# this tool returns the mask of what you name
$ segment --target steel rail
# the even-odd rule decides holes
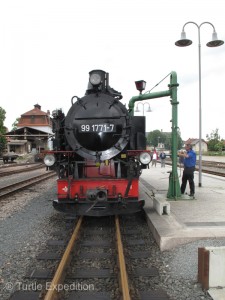
[[[15,163],[5,164],[1,165],[0,163],[0,170],[4,169],[13,168],[21,167],[22,166],[33,165],[35,164],[36,166],[37,162],[33,162],[31,163]]]
[[[80,217],[77,223],[73,233],[65,251],[57,269],[50,286],[46,295],[45,296],[44,300],[55,300],[58,292],[57,287],[62,282],[64,274],[64,272],[70,260],[71,253],[74,247],[75,242],[78,236],[83,218],[84,217]]]
[[[115,218],[116,230],[117,246],[119,262],[120,271],[120,275],[122,292],[122,299],[125,300],[129,300],[131,299],[129,289],[128,278],[126,268],[125,260],[124,256],[123,247],[120,229],[119,221],[119,217],[117,215]]]
[[[223,169],[225,169],[224,165],[219,165],[221,166],[216,165],[214,166],[207,164],[209,165],[203,165],[202,172],[203,173],[219,176],[221,177],[225,177],[225,172],[222,172]],[[220,171],[210,170],[210,168],[212,168],[216,169],[217,168],[222,170]],[[199,169],[198,165],[196,165],[195,170],[195,171],[199,171]],[[166,165],[171,165],[171,163],[169,162],[165,162]],[[182,169],[184,168],[179,166],[181,165],[179,164],[176,166],[179,167],[181,169]],[[160,161],[157,162],[160,163]],[[206,168],[208,167],[209,169]]]
[[[44,168],[46,168],[46,166],[42,164],[37,165],[28,167],[28,164],[25,168],[17,170],[5,171],[0,170],[0,177],[7,176],[14,174],[28,172],[39,169]]]
[[[220,172],[216,171],[208,170],[203,169],[202,172],[206,174],[214,175],[220,177],[225,177],[225,173]],[[196,171],[198,171],[198,168],[196,168]]]
[[[40,182],[45,179],[47,179],[51,177],[56,176],[55,173],[56,172],[51,172],[47,174],[42,174],[16,183],[5,186],[0,188],[0,198],[4,196],[8,196],[9,195],[25,188],[29,186]]]

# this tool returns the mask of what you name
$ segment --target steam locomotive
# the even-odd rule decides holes
[[[60,109],[52,112],[54,137],[53,142],[53,151],[47,151],[44,160],[47,167],[56,170],[58,177],[57,183],[58,199],[53,201],[54,208],[60,211],[73,213],[77,215],[84,215],[101,216],[132,213],[141,210],[145,201],[139,198],[139,178],[142,170],[150,163],[150,154],[146,149],[145,126],[145,116],[135,116],[120,102],[122,94],[109,86],[109,74],[102,70],[94,70],[89,73],[89,83],[84,97],[80,98],[75,96],[71,99],[72,105],[66,116]]]

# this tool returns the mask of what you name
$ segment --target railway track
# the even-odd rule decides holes
[[[149,289],[151,286],[150,282],[152,277],[159,277],[159,273],[157,269],[153,267],[141,267],[141,263],[139,264],[140,268],[136,268],[137,262],[145,257],[151,257],[150,248],[144,244],[149,242],[149,237],[145,236],[142,240],[133,238],[141,234],[134,225],[138,223],[134,216],[127,217],[103,218],[105,219],[81,217],[77,220],[76,225],[58,264],[53,276],[49,269],[44,272],[39,270],[31,270],[30,275],[32,280],[41,280],[43,287],[49,287],[39,292],[31,292],[17,291],[11,298],[12,300],[17,299],[27,299],[31,300],[38,299],[50,300],[55,299],[106,300],[110,299],[137,300],[156,299],[165,300],[169,299],[168,295],[163,291],[155,288]],[[93,290],[79,291],[81,290],[67,290],[78,280],[84,282],[88,285],[93,287]],[[139,287],[136,280],[144,277],[146,281],[145,289]],[[42,254],[42,258],[49,259],[51,255],[55,256],[58,250],[54,250],[49,253]],[[54,248],[57,244],[60,245],[60,239],[50,243]],[[49,280],[51,277],[51,281],[46,285],[43,280]],[[140,251],[133,251],[135,247],[139,247]],[[101,288],[97,285],[101,282]]]
[[[44,174],[38,175],[25,180],[22,180],[16,183],[10,184],[6,186],[0,188],[0,198],[2,198],[9,195],[17,192],[23,189],[35,184],[52,177],[55,176],[56,176],[54,171]]]
[[[223,162],[209,161],[203,160],[202,163],[203,166],[208,167],[220,168],[225,169],[225,163]],[[198,165],[198,160],[197,163]]]
[[[223,173],[221,169],[221,171],[212,170],[204,168],[202,170],[203,173],[214,175],[222,177],[225,177],[225,167],[221,167],[219,168],[223,169]],[[195,169],[196,169],[197,172],[199,169],[197,165]]]
[[[222,177],[225,177],[225,163],[217,162],[215,162],[203,161],[202,168],[202,172],[205,173]],[[195,169],[197,171],[199,170],[198,163],[198,161]],[[173,164],[169,161],[167,161],[166,163],[167,165],[171,165]],[[180,164],[178,164],[177,167],[183,169],[183,167],[180,167]],[[159,161],[158,163],[160,163]]]
[[[13,171],[12,169],[12,165],[9,171],[8,168],[1,168],[0,171],[0,177],[7,176],[19,173],[27,172],[43,168],[45,168],[46,167],[42,164],[26,164],[28,165],[21,164],[23,165],[14,166]]]

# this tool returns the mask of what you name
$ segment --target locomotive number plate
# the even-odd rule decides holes
[[[107,124],[91,124],[93,125],[85,124],[81,124],[79,130],[79,132],[115,132],[115,126],[114,124],[110,124],[106,123]]]

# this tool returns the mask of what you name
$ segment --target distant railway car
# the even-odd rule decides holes
[[[109,74],[101,70],[94,70],[89,73],[89,81],[85,96],[80,98],[75,95],[72,99],[72,105],[65,117],[61,109],[53,111],[53,131],[55,135],[53,142],[53,151],[47,151],[44,160],[45,164],[50,168],[55,169],[58,175],[57,185],[58,197],[53,202],[53,206],[60,211],[73,213],[77,215],[86,215],[101,216],[132,213],[141,210],[145,201],[139,198],[139,178],[142,170],[150,163],[150,153],[146,151],[145,116],[131,116],[125,106],[120,101],[123,95],[109,86]]]
[[[18,155],[13,152],[7,152],[9,153],[4,153],[1,158],[2,158],[2,159],[4,163],[15,162],[13,161],[19,157],[19,155]]]

